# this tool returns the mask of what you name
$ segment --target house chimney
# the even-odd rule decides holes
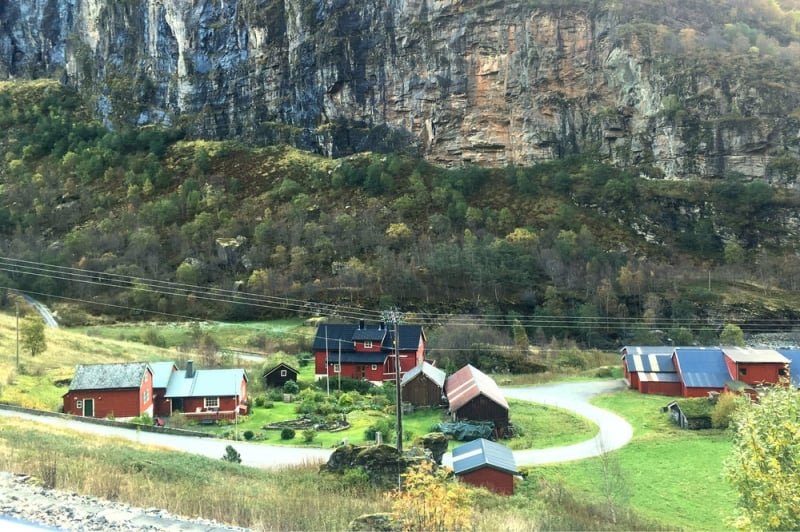
[[[363,319],[359,321],[359,330],[363,330],[365,327],[365,323]]]
[[[194,376],[193,360],[188,360],[186,364],[186,375],[185,373],[186,378],[193,378]]]

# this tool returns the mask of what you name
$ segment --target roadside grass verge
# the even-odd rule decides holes
[[[663,396],[643,395],[631,390],[597,397],[592,403],[617,413],[629,421],[634,428],[634,439],[626,446],[605,456],[580,462],[544,466],[531,470],[533,476],[551,483],[563,484],[570,493],[597,504],[612,501],[625,511],[631,510],[641,517],[660,523],[669,528],[716,530],[729,528],[725,519],[733,514],[736,498],[734,491],[722,478],[723,461],[732,451],[732,444],[727,432],[715,430],[690,431],[681,429],[671,423],[667,414],[660,411],[672,398]],[[616,486],[612,493],[607,486]],[[614,467],[607,467],[610,462]]]
[[[179,452],[149,448],[121,439],[101,437],[87,438],[79,432],[51,427],[23,426],[15,419],[0,418],[0,470],[30,475],[50,487],[145,507],[157,507],[188,518],[200,517],[260,531],[305,530],[345,531],[356,517],[366,514],[392,511],[392,493],[372,487],[362,480],[323,473],[315,464],[271,470],[263,470]],[[499,496],[484,490],[472,490],[473,525],[476,532],[500,530],[519,532],[532,530],[597,529],[654,529],[640,521],[626,517],[613,526],[599,507],[561,493],[556,498],[534,478],[518,483],[516,494],[510,497]]]

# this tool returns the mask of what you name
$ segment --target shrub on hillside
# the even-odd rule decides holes
[[[281,429],[281,439],[284,440],[289,440],[294,439],[296,434],[294,429],[288,427]]]

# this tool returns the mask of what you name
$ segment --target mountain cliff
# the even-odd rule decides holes
[[[286,142],[332,157],[365,150],[413,152],[439,165],[528,165],[574,153],[593,153],[616,166],[650,166],[657,177],[723,177],[731,173],[786,183],[797,175],[800,122],[799,46],[795,26],[799,13],[766,0],[625,1],[529,1],[395,0],[358,2],[345,0],[155,0],[106,2],[98,0],[20,0],[0,3],[0,79],[51,77],[77,88],[108,123],[181,125],[191,137],[213,139],[237,139],[256,144]]]

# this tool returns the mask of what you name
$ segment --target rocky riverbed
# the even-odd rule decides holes
[[[185,519],[157,508],[138,508],[125,504],[57,490],[46,489],[35,482],[30,477],[0,472],[0,530],[22,530],[27,528],[19,521],[32,523],[44,529],[86,531],[157,531],[166,530],[175,531],[234,532],[247,530],[202,519]]]

